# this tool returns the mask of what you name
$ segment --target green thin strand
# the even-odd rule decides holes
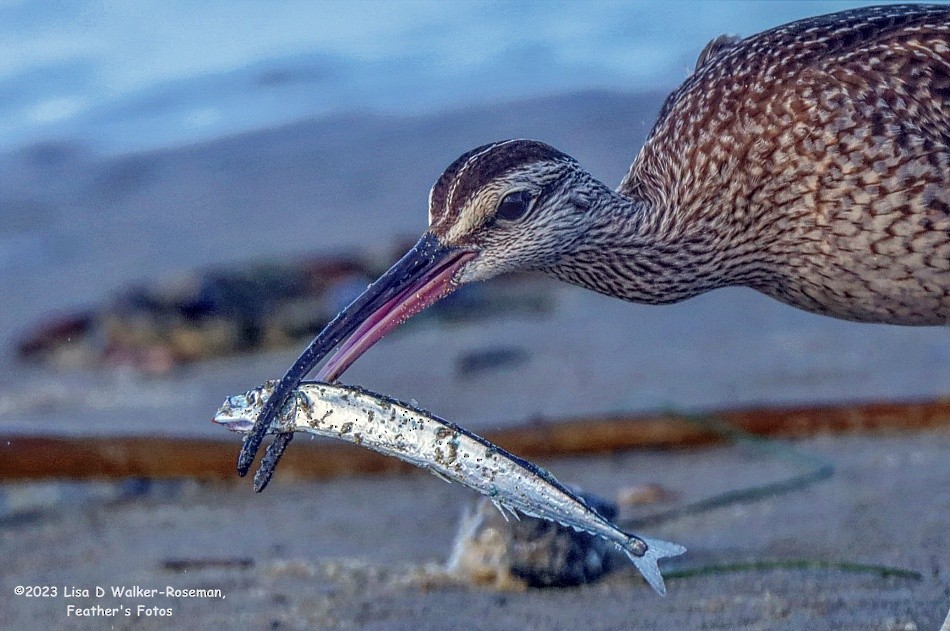
[[[651,515],[623,521],[622,527],[636,530],[646,526],[651,526],[684,516],[700,513],[735,504],[750,502],[784,493],[801,490],[833,476],[834,468],[830,462],[816,455],[804,452],[786,444],[749,433],[713,416],[685,415],[683,418],[720,436],[738,443],[745,443],[758,451],[770,454],[797,465],[806,465],[810,470],[780,481],[728,491]]]
[[[915,571],[894,567],[846,562],[827,561],[815,559],[790,559],[774,561],[758,561],[724,564],[713,564],[676,570],[664,571],[664,576],[667,580],[688,578],[751,571],[764,571],[780,569],[803,570],[830,570],[851,573],[861,573],[874,574],[882,578],[900,578],[916,580],[922,580],[922,575]]]

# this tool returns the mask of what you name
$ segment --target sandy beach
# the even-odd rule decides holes
[[[689,553],[664,565],[670,594],[661,599],[627,566],[595,584],[572,588],[507,591],[455,583],[441,574],[460,514],[475,494],[425,474],[306,483],[276,483],[256,497],[247,485],[171,483],[122,501],[72,508],[5,523],[0,531],[4,559],[3,586],[7,591],[24,582],[90,589],[115,586],[220,590],[221,597],[65,598],[30,599],[5,596],[0,626],[11,629],[174,629],[265,628],[288,629],[642,629],[759,629],[936,630],[947,613],[948,490],[946,457],[950,439],[945,432],[896,437],[826,437],[800,442],[798,448],[828,459],[837,469],[832,479],[803,490],[752,503],[733,505],[640,528],[646,533],[684,543]],[[789,476],[788,465],[739,446],[674,452],[638,452],[606,458],[564,459],[541,463],[563,479],[610,497],[621,487],[650,481],[674,490],[680,503],[730,489]],[[818,560],[888,566],[917,574],[881,575],[880,571],[849,569],[759,569],[674,578],[676,571],[729,564],[786,560]],[[66,616],[69,603],[79,607],[159,607],[173,610],[169,617],[110,616],[87,620]],[[200,565],[209,558],[226,567]]]

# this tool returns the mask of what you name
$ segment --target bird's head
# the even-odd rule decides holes
[[[588,179],[574,159],[541,142],[526,140],[508,140],[479,147],[462,155],[446,169],[431,190],[429,198],[429,235],[451,251],[471,253],[452,280],[457,284],[487,279],[508,271],[544,268],[556,263],[584,229],[585,222],[577,220],[590,203],[581,180]]]
[[[331,382],[346,370],[358,357],[393,328],[455,290],[461,284],[486,279],[511,270],[551,267],[582,232],[584,222],[577,220],[589,204],[582,187],[577,186],[579,178],[589,178],[572,158],[545,144],[526,140],[509,140],[479,147],[461,156],[446,169],[431,190],[429,198],[429,227],[414,247],[348,306],[319,334],[281,381],[294,388],[333,348],[340,346],[319,372],[316,379]]]

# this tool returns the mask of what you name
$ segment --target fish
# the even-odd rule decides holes
[[[519,513],[552,521],[605,539],[625,553],[653,589],[662,596],[667,592],[657,560],[680,555],[687,549],[678,544],[627,533],[588,504],[580,495],[558,481],[552,474],[461,427],[408,404],[353,386],[302,381],[279,411],[268,432],[280,435],[300,432],[343,440],[385,455],[395,457],[429,471],[447,482],[458,482],[491,499],[502,513],[506,511],[517,518]],[[270,381],[243,394],[228,397],[212,421],[236,432],[249,434],[267,400],[274,392],[278,382]]]

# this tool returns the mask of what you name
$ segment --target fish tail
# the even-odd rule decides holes
[[[682,555],[686,550],[685,546],[665,541],[631,536],[622,548],[652,588],[660,595],[666,595],[666,589],[662,575],[656,562],[661,558]],[[638,555],[637,550],[642,550],[642,544],[646,544],[646,550]]]

